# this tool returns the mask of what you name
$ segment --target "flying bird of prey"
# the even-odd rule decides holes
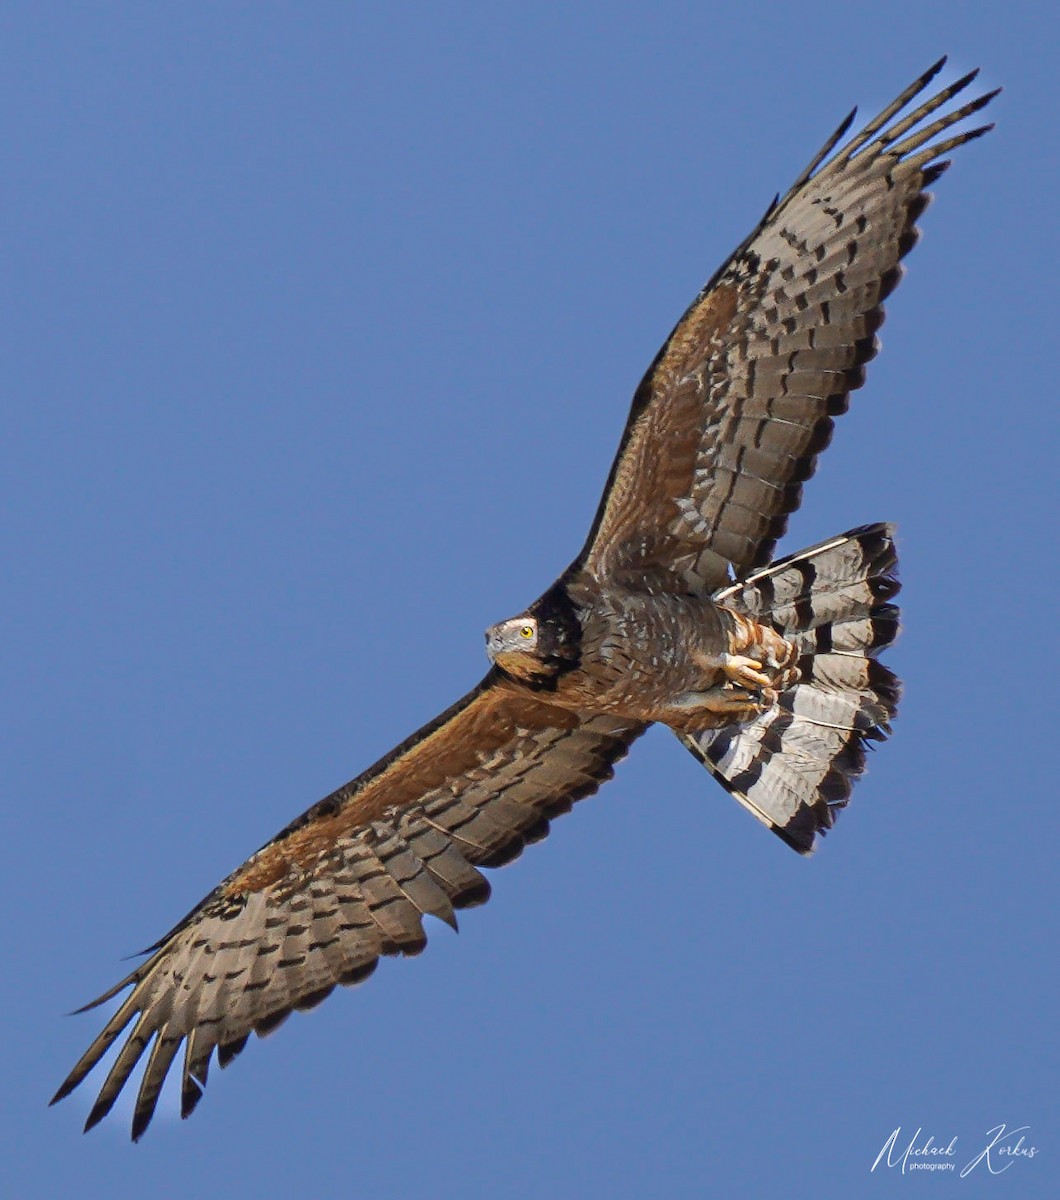
[[[415,955],[425,947],[424,914],[456,926],[455,911],[485,902],[491,889],[480,869],[501,866],[548,832],[549,821],[597,789],[651,723],[668,725],[730,794],[800,854],[830,827],[863,769],[867,743],[886,737],[900,689],[876,657],[897,635],[895,555],[890,526],[864,526],[772,563],[773,551],[840,414],[876,352],[883,300],[897,284],[931,185],[949,165],[943,156],[991,127],[951,132],[996,93],[932,116],[971,82],[975,72],[912,106],[944,64],[940,61],[840,148],[853,112],[698,295],[658,353],[636,391],[621,443],[585,546],[561,577],[529,609],[487,630],[488,673],[473,690],[363,773],[309,809],[234,871],[148,952],[150,956],[87,1009],[132,989],[58,1090],[55,1101],[68,1095],[132,1024],[88,1117],[86,1130],[105,1117],[149,1046],[131,1126],[137,1140],[152,1118],[164,1079],[182,1045],[181,1112],[188,1117],[201,1097],[213,1051],[224,1068],[249,1039],[372,973],[380,955]]]

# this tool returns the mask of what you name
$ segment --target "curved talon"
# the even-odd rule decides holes
[[[775,680],[773,676],[762,672],[762,662],[742,655],[735,655],[726,653],[722,657],[722,668],[729,680],[735,684],[759,688],[769,688],[774,684]]]

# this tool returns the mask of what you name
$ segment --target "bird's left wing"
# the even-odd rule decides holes
[[[379,955],[416,954],[426,946],[422,917],[431,914],[455,927],[454,910],[486,901],[490,885],[477,868],[503,865],[548,832],[548,820],[598,789],[645,725],[601,716],[581,718],[514,686],[494,671],[474,690],[359,777],[308,810],[234,872],[152,949],[151,957],[87,1009],[133,988],[59,1089],[52,1103],[70,1094],[134,1020],[85,1124],[88,1130],[108,1113],[142,1055],[151,1046],[135,1105],[131,1133],[138,1139],[150,1122],[167,1072],[183,1042],[181,1115],[188,1116],[200,1098],[215,1047],[222,1067],[241,1051],[252,1031],[262,1035],[277,1027],[292,1010],[315,1007],[338,984],[356,984],[374,971]]]
[[[943,156],[991,127],[948,133],[954,124],[985,106],[993,92],[935,118],[933,114],[973,80],[975,72],[925,99],[906,116],[899,116],[942,68],[942,59],[833,155],[851,123],[852,113],[782,199],[772,205],[757,228],[700,293],[660,351],[636,392],[623,439],[585,548],[574,564],[597,576],[659,590],[708,595],[737,575],[768,562],[832,429],[832,418],[846,409],[850,392],[864,381],[864,365],[876,352],[875,334],[883,319],[882,302],[900,278],[900,261],[917,239],[916,220],[928,202],[927,188],[948,165]]]

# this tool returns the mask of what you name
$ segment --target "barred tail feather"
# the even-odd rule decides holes
[[[747,724],[678,737],[736,799],[798,852],[811,853],[816,836],[830,828],[865,768],[866,748],[889,735],[900,692],[899,680],[875,657],[895,640],[899,627],[898,608],[889,602],[899,589],[892,526],[880,524],[861,527],[781,560],[714,595],[715,601],[772,625],[799,649],[800,681],[783,692],[774,706]]]

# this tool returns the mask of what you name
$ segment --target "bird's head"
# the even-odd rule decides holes
[[[550,592],[524,613],[491,626],[486,632],[486,647],[489,660],[507,675],[535,687],[551,687],[559,674],[578,665],[580,630],[569,601],[558,605]]]
[[[527,674],[536,674],[540,672],[539,654],[538,650],[541,632],[538,619],[528,614],[523,614],[488,627],[486,634],[486,650],[491,663],[499,666],[508,673],[520,678]]]

